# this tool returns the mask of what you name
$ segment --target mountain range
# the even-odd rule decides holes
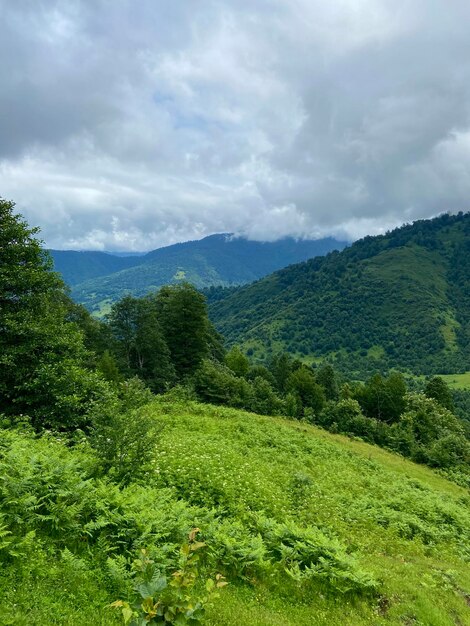
[[[299,240],[287,238],[272,242],[262,242],[252,241],[227,234],[215,234],[199,240],[181,243],[157,249],[140,256],[119,256],[108,253],[87,251],[82,252],[51,250],[55,270],[61,273],[65,282],[70,286],[72,297],[98,316],[107,313],[111,304],[127,294],[142,296],[164,285],[186,280],[201,289],[216,285],[223,286],[239,285],[252,282],[285,266],[336,250],[342,249],[348,244],[332,238],[313,240]]]
[[[350,247],[285,268],[251,284],[237,289],[209,291],[210,315],[219,330],[230,343],[239,343],[248,354],[263,360],[283,349],[306,360],[329,358],[341,369],[361,375],[367,370],[396,367],[416,373],[461,372],[470,369],[470,213],[455,215],[446,214],[431,220],[423,220],[407,225],[381,236],[367,237],[354,243]]]

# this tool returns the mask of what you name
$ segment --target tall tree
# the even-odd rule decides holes
[[[178,378],[184,379],[193,374],[197,369],[202,360],[211,352],[211,344],[214,334],[208,317],[205,297],[191,285],[187,283],[163,287],[156,296],[158,311],[164,334]]]
[[[73,427],[78,424],[85,410],[85,404],[99,382],[95,377],[82,369],[87,353],[83,344],[83,336],[75,323],[68,321],[66,289],[58,275],[51,271],[52,263],[37,237],[38,228],[30,228],[22,216],[14,213],[14,203],[0,199],[0,412],[12,414],[24,413],[31,415],[37,425]]]
[[[108,317],[109,325],[116,344],[117,355],[120,359],[122,367],[127,375],[136,375],[148,384],[153,391],[160,392],[165,390],[174,381],[175,373],[170,357],[170,352],[165,340],[158,318],[156,300],[150,297],[139,298],[127,296],[114,305]]]
[[[316,381],[323,389],[327,400],[338,400],[339,396],[339,387],[336,373],[333,367],[329,364],[323,364],[320,368],[316,373]]]
[[[442,406],[452,412],[455,409],[451,392],[447,384],[444,379],[438,376],[434,376],[429,380],[424,389],[424,393],[427,397],[435,400]]]

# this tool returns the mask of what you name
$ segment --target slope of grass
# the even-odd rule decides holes
[[[161,558],[169,560],[189,527],[199,526],[209,568],[224,573],[230,583],[208,611],[205,622],[211,626],[347,626],[378,625],[466,626],[470,588],[470,498],[467,492],[431,470],[363,442],[328,433],[307,424],[163,397],[141,409],[162,426],[159,444],[144,480],[123,489],[93,477],[93,454],[88,448],[69,449],[61,441],[23,438],[19,435],[5,437],[0,449],[0,513],[13,529],[34,530],[37,549],[26,549],[20,561],[0,555],[1,624],[116,624],[116,615],[104,607],[124,593],[113,571],[140,545],[152,545]]]
[[[444,379],[451,389],[462,390],[470,390],[470,372],[466,372],[461,374],[446,374],[440,376]]]
[[[234,410],[197,405],[175,406],[156,404],[151,409],[165,424],[155,468],[157,484],[174,487],[180,497],[194,504],[222,508],[228,517],[247,520],[254,511],[260,511],[281,523],[291,520],[305,528],[315,527],[346,545],[362,567],[381,581],[380,597],[373,600],[337,598],[313,586],[307,590],[294,583],[281,585],[264,580],[252,586],[234,582],[214,608],[208,623],[216,625],[241,623],[265,625],[340,624],[422,624],[439,626],[469,623],[465,598],[470,589],[470,573],[468,568],[470,520],[468,509],[470,500],[465,491],[424,467],[416,465],[374,446],[327,433],[308,425],[249,414]]]

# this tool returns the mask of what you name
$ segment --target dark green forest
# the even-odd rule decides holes
[[[353,377],[363,378],[377,370],[387,371],[392,368],[419,374],[462,372],[470,370],[470,265],[470,214],[460,213],[417,222],[397,229],[382,236],[364,238],[341,252],[334,252],[282,270],[248,286],[225,292],[219,289],[209,292],[211,319],[229,342],[241,344],[248,353],[259,359],[265,359],[279,351],[286,350],[294,356],[314,360],[328,357],[342,371]]]
[[[466,391],[452,392],[442,378],[432,374],[439,353],[465,369],[467,282],[464,250],[468,244],[469,216],[443,217],[404,228],[383,237],[367,239],[349,249],[290,268],[219,299],[219,289],[210,292],[215,321],[231,302],[240,316],[240,346],[231,328],[229,346],[209,318],[206,296],[188,282],[163,286],[158,292],[140,297],[127,295],[114,303],[103,320],[94,319],[85,307],[73,301],[37,234],[16,211],[12,202],[0,200],[0,584],[0,624],[191,624],[282,623],[288,625],[401,624],[411,615],[416,623],[450,626],[456,615],[463,622],[470,585],[468,574],[470,450]],[[351,334],[351,346],[368,336],[373,348],[386,325],[378,319],[361,330],[359,320],[371,320],[345,286],[364,281],[364,295],[383,284],[372,310],[378,315],[385,303],[385,275],[402,282],[396,268],[381,263],[390,254],[403,260],[404,290],[409,296],[408,342],[398,332],[394,347],[376,360],[381,367],[360,378],[337,359],[304,360],[304,351],[276,349],[274,341],[263,352],[250,345],[242,331],[255,293],[258,315],[296,294],[299,315],[323,285],[325,296],[314,308],[323,324],[313,327],[325,354],[330,356],[335,344],[321,329],[332,328],[340,310],[332,304],[334,294],[343,289],[351,317],[345,317],[333,340]],[[392,292],[383,344],[386,348],[405,308]],[[451,306],[452,323],[419,303],[417,284],[433,301]],[[423,337],[430,341],[429,377],[416,378],[407,373],[425,360]],[[410,255],[435,264],[417,279],[404,259]],[[436,322],[411,341],[409,333],[429,320]],[[391,363],[408,363],[404,372],[383,367]],[[292,325],[292,338],[303,332],[300,322]],[[433,333],[441,333],[443,343],[432,344]],[[262,346],[265,336],[262,323],[257,345]],[[452,296],[444,287],[455,286]]]

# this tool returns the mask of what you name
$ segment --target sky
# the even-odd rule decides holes
[[[316,238],[329,235],[349,239],[384,232],[402,223],[470,208],[470,2],[464,0],[85,0],[0,0],[0,196],[12,200],[31,225],[38,225],[48,248],[142,251],[223,231],[258,240],[275,240],[284,236]]]

